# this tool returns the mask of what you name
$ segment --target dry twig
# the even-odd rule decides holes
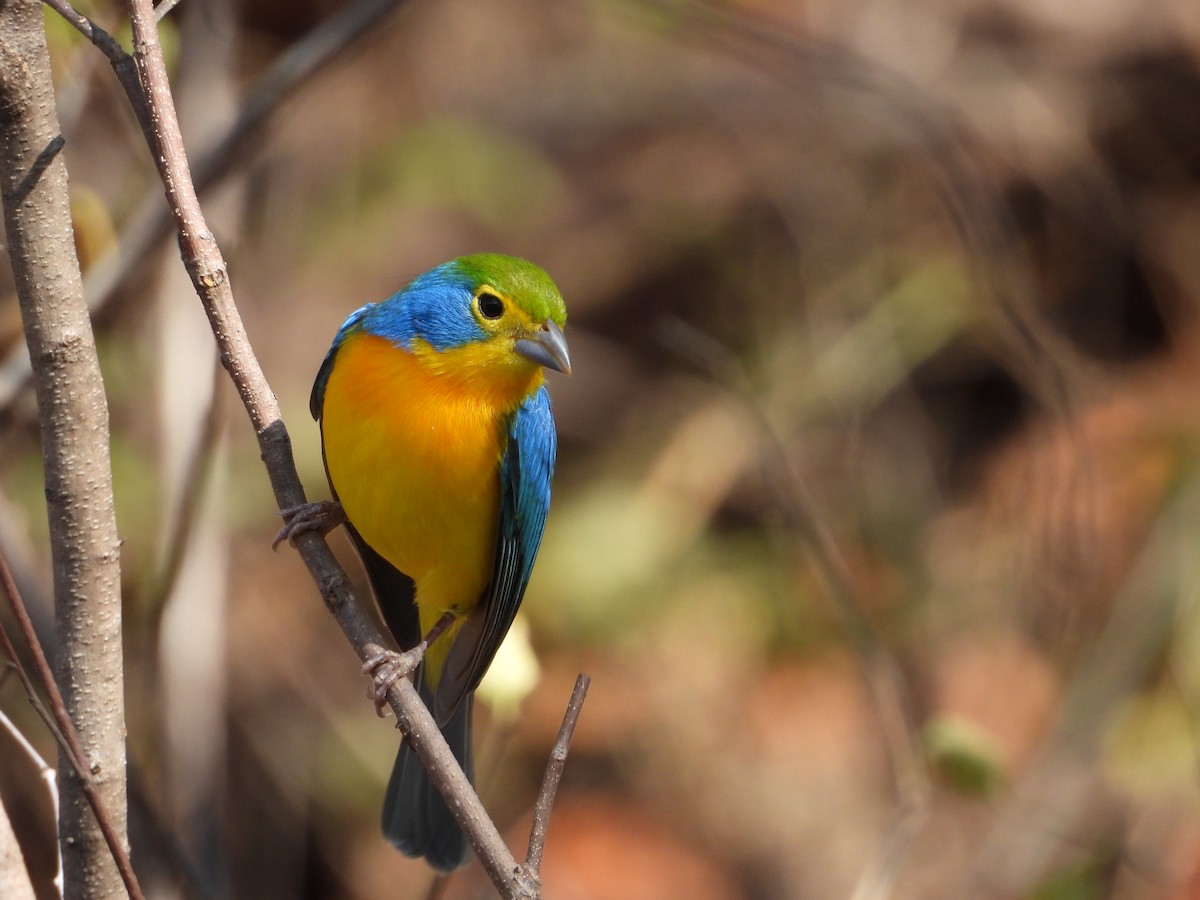
[[[546,768],[534,808],[533,821],[525,868],[535,877],[539,874],[549,821],[557,793],[563,774],[571,740],[590,684],[590,677],[581,673],[577,679]]]
[[[64,702],[4,555],[0,551],[0,585],[8,599],[14,617],[26,643],[43,691],[49,699],[51,711],[47,712],[39,698],[32,679],[21,663],[7,631],[0,624],[0,646],[10,660],[31,704],[46,724],[58,744],[63,757],[72,767],[83,788],[86,798],[130,897],[139,900],[143,896],[122,840],[100,794],[71,717]]]
[[[195,186],[201,194],[219,184],[252,147],[259,147],[264,126],[281,106],[316,75],[366,35],[404,0],[358,0],[335,14],[287,49],[246,92],[235,120],[212,145],[200,153],[192,171]],[[85,293],[91,314],[98,315],[174,228],[174,220],[155,191],[150,193],[138,205],[124,226],[114,252],[98,260],[85,277]],[[75,10],[66,0],[43,0],[99,48],[111,64],[145,131],[145,106],[132,59],[104,29]],[[14,350],[0,365],[0,410],[9,407],[29,380],[28,358]],[[163,4],[155,10],[160,19]]]
[[[123,81],[132,103],[146,102],[144,129],[178,228],[182,258],[211,324],[223,364],[231,376],[256,433],[278,505],[281,509],[301,505],[306,500],[293,460],[290,441],[276,401],[250,345],[233,298],[226,265],[201,209],[180,133],[150,0],[130,0],[129,8],[134,40],[134,56],[140,88],[136,93]],[[504,897],[537,897],[540,889],[535,871],[517,864],[453,756],[411,682],[404,680],[392,686],[387,695],[402,731],[427,768],[436,786],[454,801],[450,805],[494,883]],[[328,606],[362,661],[379,654],[385,643],[374,624],[355,601],[348,580],[320,534],[308,533],[299,536],[295,543]],[[82,17],[76,14],[67,18],[80,29]],[[54,0],[55,9],[67,6],[60,0]]]

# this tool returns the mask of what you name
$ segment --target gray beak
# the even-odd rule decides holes
[[[569,375],[572,371],[566,339],[560,327],[552,321],[546,321],[535,337],[516,340],[515,349],[517,353],[547,368]]]

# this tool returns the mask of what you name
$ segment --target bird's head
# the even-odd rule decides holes
[[[387,337],[421,358],[440,372],[493,378],[538,379],[544,367],[570,375],[571,365],[563,330],[566,320],[565,304],[557,287],[541,268],[525,260],[498,254],[483,253],[462,257],[429,270],[391,298],[367,309],[361,323],[365,330]]]

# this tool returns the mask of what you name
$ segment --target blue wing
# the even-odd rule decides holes
[[[556,454],[556,437],[549,396],[544,386],[532,395],[514,414],[509,430],[507,448],[500,466],[500,514],[492,576],[481,600],[457,634],[438,685],[434,708],[435,718],[442,723],[452,715],[462,699],[477,687],[510,627],[524,595],[542,537],[550,499],[550,489]]]

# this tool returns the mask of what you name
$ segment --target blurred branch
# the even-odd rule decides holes
[[[167,529],[167,541],[161,562],[145,595],[148,634],[158,635],[165,607],[180,573],[202,500],[209,483],[208,471],[217,441],[221,434],[222,407],[219,383],[222,378],[221,367],[213,360],[213,387],[208,408],[180,479],[183,491]]]
[[[6,668],[5,677],[10,673],[15,674],[22,686],[30,704],[46,726],[59,746],[69,752],[70,747],[57,723],[41,701],[32,680],[22,663],[4,625],[0,622],[0,645],[9,661]],[[43,666],[48,673],[49,669],[39,643],[33,652],[40,661],[39,672]],[[28,645],[32,624],[27,630],[22,624],[22,629]],[[87,772],[81,765],[80,772]],[[77,762],[72,754],[71,761]]]
[[[25,736],[4,713],[0,710],[0,722],[21,748],[38,771],[45,784],[49,798],[56,831],[58,827],[57,812],[59,798],[55,769],[47,763]],[[4,855],[4,847],[11,847],[16,855],[20,856],[20,849],[11,830],[8,835],[0,834],[0,856]],[[55,847],[56,872],[54,882],[61,895],[63,884],[62,857],[56,842]],[[8,893],[12,888],[12,882],[5,882],[5,876],[0,874],[0,896],[9,897],[16,897],[21,895]],[[31,702],[42,716],[49,721],[46,712],[34,694],[29,693]],[[22,680],[28,693],[32,688],[26,675]],[[5,634],[4,641],[6,652],[10,650],[11,644]],[[13,669],[18,669],[20,665],[13,660]],[[27,870],[24,878],[29,879]],[[0,869],[5,866],[0,862]],[[50,724],[53,731],[53,724],[50,720]]]
[[[1034,290],[1019,256],[1020,243],[1016,228],[981,160],[989,159],[981,144],[957,115],[906,80],[904,76],[839,45],[808,35],[796,35],[790,28],[768,18],[705,0],[682,5],[666,0],[641,0],[642,4],[680,22],[682,34],[767,73],[800,95],[815,95],[819,89],[832,87],[878,101],[881,115],[869,119],[881,131],[899,124],[906,142],[916,144],[930,164],[930,174],[969,253],[967,263],[983,297],[998,311],[1000,329],[1006,348],[1013,356],[1012,374],[1053,411],[1068,418],[1071,410],[1070,380],[1086,365],[1072,347],[1049,327],[1033,303]]]
[[[247,150],[261,146],[261,132],[274,113],[304,85],[358,41],[373,32],[374,27],[402,4],[404,0],[358,0],[329,18],[285,51],[245,94],[237,117],[210,148],[200,153],[192,171],[196,191],[203,193],[218,184],[243,158]],[[147,256],[169,236],[175,224],[169,211],[164,209],[157,191],[148,192],[124,227],[114,251],[97,262],[85,278],[85,295],[93,316],[104,309],[142,265]],[[108,57],[145,133],[144,104],[132,59],[101,27],[74,10],[66,0],[45,0],[46,4],[60,14]],[[18,348],[0,364],[0,412],[9,407],[29,380],[29,361]]]
[[[31,879],[5,807],[0,802],[0,895],[13,900],[35,900],[35,894]],[[0,711],[0,725],[12,735],[17,741],[44,769],[48,768],[8,718]],[[53,781],[53,769],[49,771]]]
[[[1195,524],[1200,502],[1200,478],[1193,476],[1160,513],[1133,570],[1119,590],[1107,626],[1067,689],[1059,715],[1037,758],[1029,767],[1000,811],[962,890],[962,896],[1028,897],[1039,885],[1056,860],[1058,851],[1085,822],[1103,775],[1098,763],[1105,750],[1105,739],[1122,702],[1157,671],[1174,640],[1182,592],[1195,589],[1195,573],[1189,563],[1200,534]]]
[[[815,566],[842,619],[849,638],[860,659],[879,720],[897,794],[897,808],[895,821],[853,894],[854,900],[888,897],[892,880],[929,810],[931,785],[920,747],[917,719],[900,665],[867,616],[838,543],[823,520],[803,479],[796,473],[748,377],[734,355],[724,345],[680,319],[668,319],[660,324],[660,338],[673,350],[705,372],[714,382],[736,395],[757,422],[764,446],[763,475],[785,524],[797,535]]]
[[[124,712],[119,539],[114,512],[107,403],[74,245],[65,162],[59,154],[63,141],[56,117],[52,77],[41,6],[36,0],[18,0],[0,6],[0,182],[8,247],[30,357],[39,413],[58,634],[57,661],[61,699],[42,657],[40,672],[71,750],[60,758],[60,836],[67,895],[109,896],[120,892],[122,880],[131,896],[141,896],[126,853],[125,722]],[[6,564],[1,574],[13,605],[22,608]]]
[[[182,0],[162,0],[155,8],[156,21],[160,21],[174,9]]]

